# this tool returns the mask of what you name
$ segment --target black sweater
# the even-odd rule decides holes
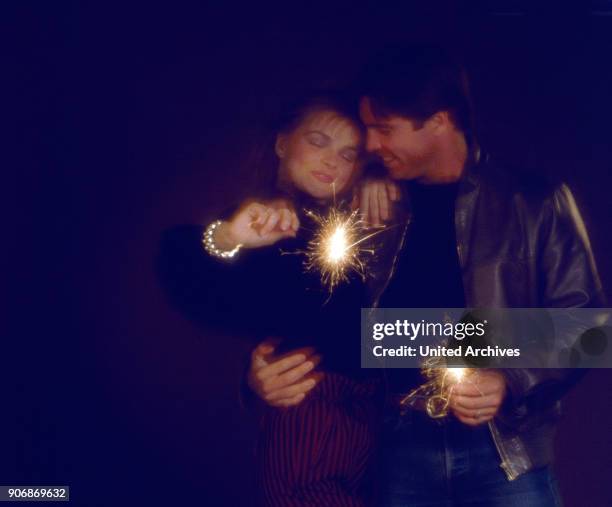
[[[281,349],[290,350],[300,346],[313,346],[323,355],[323,368],[355,377],[368,376],[368,371],[360,369],[360,311],[364,290],[363,283],[357,274],[336,287],[331,295],[326,287],[322,285],[318,272],[305,272],[303,255],[281,253],[304,250],[316,226],[310,218],[301,213],[300,220],[301,225],[296,238],[286,239],[270,247],[241,250],[234,259],[216,259],[204,251],[201,240],[204,227],[191,225],[175,227],[164,234],[157,264],[159,279],[171,303],[190,319],[209,329],[214,328],[257,342],[266,337],[283,337]]]

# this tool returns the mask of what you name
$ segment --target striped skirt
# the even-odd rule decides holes
[[[261,490],[263,506],[359,506],[367,505],[372,484],[365,484],[380,430],[380,382],[376,380],[357,381],[335,373],[327,373],[319,383],[298,406],[285,409],[268,408],[262,419],[262,426],[257,448],[258,480]]]

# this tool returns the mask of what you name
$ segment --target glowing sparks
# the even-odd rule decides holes
[[[330,263],[337,263],[342,261],[345,257],[347,253],[348,247],[347,235],[345,227],[342,225],[337,227],[328,240],[327,239],[326,252],[327,258]]]
[[[460,382],[463,378],[467,372],[467,368],[459,367],[454,367],[456,368],[451,368],[447,369],[447,374],[456,382]]]
[[[363,235],[363,223],[360,218],[357,210],[350,213],[344,213],[333,206],[326,216],[310,211],[305,211],[318,227],[304,252],[306,259],[304,264],[307,271],[319,271],[321,275],[321,281],[331,292],[338,283],[348,280],[348,276],[351,271],[356,273],[363,278],[365,277],[365,256],[374,254],[373,250],[361,246],[363,242],[379,232]]]
[[[368,258],[373,256],[375,252],[373,246],[365,247],[363,243],[380,233],[390,229],[392,227],[380,226],[373,232],[366,232],[367,228],[358,209],[351,212],[342,210],[336,203],[335,192],[335,185],[332,183],[333,193],[333,204],[326,213],[319,213],[309,210],[305,210],[305,214],[314,221],[315,227],[312,238],[308,243],[306,249],[294,252],[282,252],[305,255],[304,267],[306,271],[315,271],[320,273],[321,283],[328,288],[330,295],[338,284],[349,280],[349,273],[353,272],[357,274],[364,280],[366,276],[366,266]]]
[[[431,418],[441,418],[448,415],[451,394],[454,385],[464,380],[469,373],[471,369],[462,367],[446,367],[439,356],[425,361],[421,371],[425,378],[428,379],[425,383],[413,390],[401,400],[400,405],[404,407],[424,408]]]

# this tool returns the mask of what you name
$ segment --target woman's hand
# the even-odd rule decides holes
[[[354,192],[352,204],[353,209],[360,208],[363,219],[368,226],[381,226],[382,222],[390,220],[392,216],[391,210],[392,204],[400,199],[400,190],[398,185],[390,179],[386,178],[384,179],[365,179],[356,185]]]
[[[266,205],[256,202],[252,202],[239,209],[231,219],[222,223],[215,232],[214,241],[218,248],[225,250],[231,250],[240,244],[246,248],[256,248],[271,245],[286,237],[294,237],[299,227],[299,221],[294,211],[285,206],[271,205]]]

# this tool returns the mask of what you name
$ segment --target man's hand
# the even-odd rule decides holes
[[[506,394],[506,381],[501,373],[491,370],[475,371],[471,373],[461,381],[452,387],[450,405],[453,413],[462,423],[472,426],[476,426],[488,422],[497,414]]]
[[[305,397],[308,392],[315,387],[322,377],[322,373],[311,373],[320,361],[320,356],[316,355],[312,348],[297,349],[281,356],[273,355],[278,342],[269,339],[259,344],[253,351],[251,355],[251,363],[247,378],[248,384],[252,390],[263,402],[275,407],[287,407],[299,404]]]
[[[392,219],[392,202],[400,200],[400,191],[398,185],[390,179],[365,179],[355,187],[352,204],[353,209],[360,209],[363,219],[368,226],[380,226],[383,222]]]

